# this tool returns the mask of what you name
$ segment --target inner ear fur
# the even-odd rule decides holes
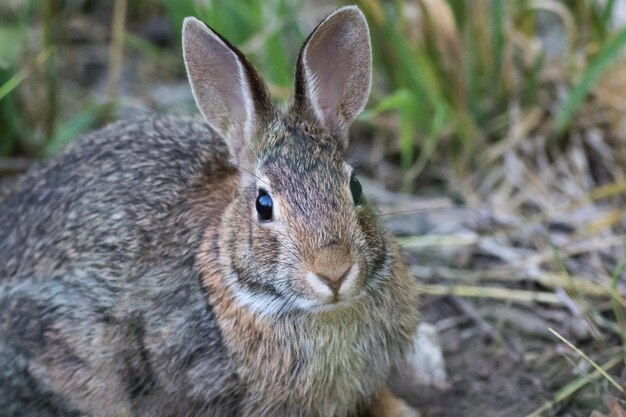
[[[296,68],[296,80],[294,102],[292,110],[300,116],[319,125],[335,137],[345,140],[351,123],[367,104],[371,86],[372,62],[369,29],[363,13],[355,6],[349,6],[340,9],[331,14],[321,22],[304,43],[299,55]]]
[[[241,52],[215,31],[196,18],[187,17],[183,25],[183,52],[186,69],[196,104],[208,124],[226,141],[234,161],[239,164],[250,159],[249,150],[256,145],[258,131],[269,122],[275,110],[265,84],[254,68]]]

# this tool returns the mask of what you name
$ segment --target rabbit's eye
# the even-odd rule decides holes
[[[272,206],[273,204],[271,196],[264,190],[260,190],[256,200],[256,209],[260,219],[263,220],[272,220]]]
[[[352,175],[350,179],[350,189],[355,206],[356,205],[360,205],[362,202],[362,187],[360,183],[357,178],[353,175]]]

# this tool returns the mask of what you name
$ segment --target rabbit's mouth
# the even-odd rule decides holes
[[[354,308],[356,301],[363,297],[356,296],[352,296],[344,299],[335,298],[330,301],[320,302],[308,300],[303,300],[300,304],[301,310],[312,313],[321,313],[337,311],[352,308]]]
[[[344,309],[354,307],[354,298],[349,300],[340,300],[327,303],[316,304],[307,308],[307,311],[314,313],[319,313],[335,311]]]

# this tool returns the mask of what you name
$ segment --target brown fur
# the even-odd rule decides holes
[[[278,320],[257,315],[252,311],[241,307],[223,279],[219,262],[211,248],[216,238],[216,229],[208,228],[199,261],[204,283],[209,288],[211,303],[217,313],[219,325],[241,380],[248,390],[240,416],[296,416],[346,416],[371,399],[377,410],[387,410],[385,414],[374,414],[381,417],[398,417],[393,413],[400,400],[391,400],[392,395],[383,387],[389,370],[394,361],[401,361],[417,324],[417,290],[395,247],[393,276],[386,288],[380,288],[376,298],[343,309],[309,315],[300,313],[285,316]],[[382,396],[374,394],[381,389],[386,393]]]

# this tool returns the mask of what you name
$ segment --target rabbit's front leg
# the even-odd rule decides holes
[[[23,417],[65,415],[120,416],[129,409],[129,404],[124,395],[124,386],[118,375],[115,364],[117,357],[114,351],[116,333],[112,328],[115,319],[109,315],[114,295],[101,281],[86,273],[43,276],[21,276],[0,281],[0,366],[0,415],[10,415]],[[20,401],[29,407],[20,407]]]
[[[420,413],[415,409],[407,404],[404,400],[400,399],[391,392],[388,387],[383,387],[375,396],[372,401],[366,417],[419,417]]]

